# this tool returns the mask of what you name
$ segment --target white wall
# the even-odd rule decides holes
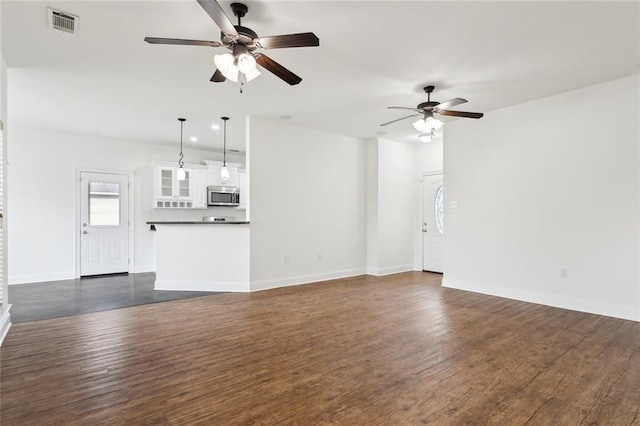
[[[377,145],[377,234],[378,253],[377,265],[369,264],[370,268],[368,272],[374,275],[382,275],[406,271],[413,269],[414,257],[413,251],[415,236],[416,213],[418,204],[417,191],[419,180],[416,170],[415,152],[418,146],[378,138]]]
[[[366,260],[365,141],[252,116],[249,121],[250,135],[248,151],[249,157],[251,200],[251,289],[256,290],[273,287],[362,274],[365,272]]]
[[[434,172],[443,170],[443,137],[439,137],[431,142],[425,143],[421,143],[415,146],[415,158],[416,170],[420,173]],[[445,131],[447,126],[445,125]]]
[[[447,194],[444,285],[512,298],[640,321],[639,246],[640,213],[639,154],[640,81],[637,75],[488,113],[482,120],[458,120],[447,125],[444,149],[444,176]],[[449,209],[449,201],[458,202],[458,209]],[[562,279],[560,270],[567,267],[568,276]]]
[[[167,218],[200,219],[206,215],[244,215],[231,208],[216,207],[205,210],[181,210],[151,209],[146,196],[149,186],[142,179],[141,168],[155,160],[177,161],[178,147],[144,144],[20,127],[11,127],[11,141],[9,145],[10,171],[8,178],[8,190],[11,201],[9,213],[12,219],[9,225],[9,283],[16,283],[43,281],[74,278],[76,267],[76,174],[78,169],[97,169],[136,172],[134,179],[135,273],[154,270],[153,249],[153,233],[148,230],[147,220]],[[186,163],[197,163],[205,159],[217,160],[220,154],[207,151],[184,149]]]
[[[6,211],[7,200],[6,193],[6,163],[8,139],[7,124],[7,74],[6,61],[2,49],[2,31],[0,31],[0,117],[4,126],[4,131],[1,145],[3,162],[0,166],[5,177],[2,187],[0,187],[0,195],[3,200],[3,209],[4,218],[0,219],[3,225],[1,232],[2,237],[0,242],[2,255],[0,261],[0,288],[2,296],[0,299],[0,345],[1,345],[11,325],[9,310],[10,303],[8,291],[7,262],[8,255],[7,250],[7,230],[6,225],[8,222]],[[2,4],[0,1],[0,23],[2,14]]]
[[[371,139],[366,141],[366,236],[367,249],[366,257],[367,265],[366,269],[368,275],[379,275],[379,261],[380,257],[379,236],[379,183],[378,158],[379,152],[377,139]]]

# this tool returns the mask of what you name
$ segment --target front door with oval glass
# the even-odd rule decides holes
[[[129,267],[128,216],[128,176],[119,174],[81,172],[80,195],[80,258],[81,262],[80,275],[84,276],[128,272]]]
[[[423,270],[442,273],[443,269],[444,222],[444,196],[443,179],[442,174],[424,176],[422,187],[422,200],[423,204],[422,231],[423,263]]]

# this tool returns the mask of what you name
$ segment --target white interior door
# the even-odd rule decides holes
[[[81,242],[80,247],[81,266],[80,271],[80,276],[128,272],[129,257],[128,228],[128,175],[81,172],[80,221]]]
[[[422,188],[423,210],[422,232],[423,254],[423,270],[442,273],[443,269],[444,215],[444,197],[443,178],[441,173],[437,175],[424,176]]]

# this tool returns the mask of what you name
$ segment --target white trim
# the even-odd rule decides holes
[[[424,178],[432,176],[442,176],[443,186],[444,184],[444,174],[442,170],[423,172],[419,174],[420,178],[418,188],[419,186],[419,198],[418,211],[419,215],[418,222],[418,238],[417,251],[420,255],[418,259],[413,259],[418,262],[413,265],[414,270],[420,271],[424,271],[424,255],[423,251],[424,247],[423,238],[422,226],[424,215]]]
[[[8,305],[3,305],[0,311],[0,346],[1,346],[12,324],[10,317],[10,309],[12,305],[10,304]]]
[[[181,291],[200,291],[223,292],[249,292],[249,282],[228,282],[196,280],[156,280],[154,286],[154,290]]]
[[[128,203],[128,236],[129,250],[128,254],[129,262],[129,266],[128,273],[135,273],[135,234],[134,230],[135,224],[135,203],[134,205],[135,181],[134,172],[130,171],[128,174],[128,194],[129,198]]]
[[[423,189],[425,175],[421,173],[419,178],[418,189],[418,205],[417,230],[417,239],[415,243],[415,249],[418,256],[414,256],[414,270],[423,270],[424,258],[423,247],[424,247],[422,231],[422,227],[424,211],[424,203],[423,199],[424,187]]]
[[[357,276],[366,274],[366,268],[363,267],[326,273],[294,276],[270,280],[251,281],[251,291],[259,291],[282,287],[313,283],[321,281]]]
[[[109,174],[127,176],[128,190],[128,210],[127,215],[129,224],[128,229],[128,247],[129,251],[128,255],[129,259],[128,273],[135,273],[135,251],[134,240],[135,234],[134,201],[134,172],[120,169],[112,169],[90,168],[80,167],[76,169],[76,184],[75,227],[76,238],[74,239],[75,247],[75,276],[71,278],[81,278],[81,255],[80,250],[81,244],[80,240],[81,230],[80,219],[81,199],[81,173],[92,173]]]
[[[383,276],[388,275],[405,272],[414,271],[414,264],[408,264],[406,265],[400,265],[389,267],[372,269],[368,269],[367,272],[368,275],[379,276]]]
[[[135,265],[133,268],[133,273],[142,273],[155,272],[155,266],[153,265]]]
[[[582,312],[635,321],[640,321],[640,313],[636,307],[624,306],[610,304],[597,302],[591,300],[574,297],[553,294],[533,292],[525,290],[501,287],[493,285],[462,280],[444,278],[442,282],[443,287],[474,292],[494,296],[559,308]]]
[[[74,273],[69,271],[69,272],[48,273],[32,274],[25,274],[19,275],[9,276],[9,285],[16,285],[33,283],[40,282],[56,281],[65,280],[72,280],[77,278]]]

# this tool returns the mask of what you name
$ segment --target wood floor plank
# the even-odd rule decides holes
[[[13,325],[0,352],[0,421],[3,425],[96,424],[313,424],[323,425],[390,424],[634,424],[640,409],[640,323],[536,305],[440,287],[441,275],[415,272],[382,277],[365,276],[246,294],[223,294]]]

